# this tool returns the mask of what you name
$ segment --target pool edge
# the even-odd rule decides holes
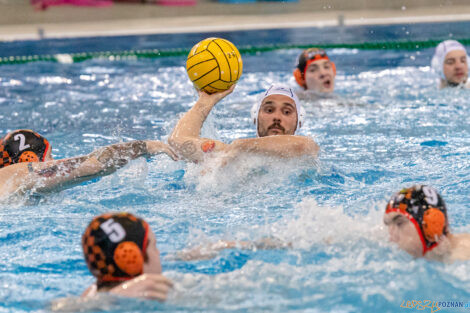
[[[17,25],[0,25],[0,42],[30,40],[90,37],[165,34],[192,33],[248,30],[283,29],[306,27],[348,26],[363,25],[414,24],[420,23],[470,21],[470,13],[458,14],[436,14],[426,15],[412,14],[420,12],[411,9],[411,14],[397,14],[401,12],[380,11],[376,12],[370,11],[366,13],[360,11],[347,13],[341,12],[294,14],[283,14],[269,15],[269,22],[257,15],[247,16],[214,16],[209,23],[206,16],[166,18],[162,19],[142,19],[76,23],[60,24],[45,23],[41,24]]]

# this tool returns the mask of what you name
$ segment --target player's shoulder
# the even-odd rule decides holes
[[[27,162],[23,162],[21,163],[17,163],[4,167],[0,169],[0,177],[2,177],[5,175],[12,175],[16,173],[17,174],[27,173],[28,172],[28,168],[31,168],[32,164],[33,163]]]

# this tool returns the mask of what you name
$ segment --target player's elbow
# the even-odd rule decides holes
[[[181,139],[178,135],[177,137],[174,132],[173,132],[168,139],[168,143],[170,146],[172,148],[176,150],[177,150],[182,143],[182,137]]]
[[[234,140],[230,145],[230,150],[236,152],[256,152],[259,147],[255,144],[253,144],[253,143],[243,139],[236,139],[238,140]]]
[[[172,133],[168,139],[168,145],[169,143],[170,147],[175,148],[176,144],[176,139],[173,135]]]
[[[303,148],[302,148],[305,154],[311,155],[316,157],[317,156],[319,151],[319,147],[317,143],[311,138],[307,137],[307,139],[303,144]]]
[[[306,155],[317,156],[319,149],[318,145],[311,138],[307,137],[301,139],[293,143],[290,147],[290,154],[293,156],[299,156]]]

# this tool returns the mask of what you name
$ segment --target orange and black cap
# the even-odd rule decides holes
[[[37,133],[31,130],[21,129],[23,130],[16,130],[9,133],[0,140],[0,168],[16,163],[27,162],[43,162],[47,154],[51,147],[47,139],[46,139]]]
[[[293,73],[296,81],[301,87],[305,88],[305,73],[309,65],[314,62],[320,60],[326,60],[330,61],[330,60],[325,50],[318,48],[310,48],[303,51],[298,57],[296,67]],[[336,74],[336,69],[335,65],[332,61],[331,65],[335,74]]]
[[[329,59],[325,50],[318,48],[310,48],[305,50],[300,54],[298,58],[296,67],[303,73],[305,73],[306,68],[308,65],[309,61],[315,61],[323,59]]]
[[[386,206],[386,214],[393,212],[401,213],[410,220],[414,225],[420,237],[423,247],[423,255],[437,246],[439,237],[449,233],[448,226],[447,210],[444,201],[434,188],[424,185],[417,185],[402,190],[395,194]]]
[[[146,252],[148,241],[149,226],[145,221],[128,213],[113,213],[111,214],[104,214],[94,218],[85,231],[82,237],[82,246],[86,262],[90,271],[98,279],[98,284],[109,282],[118,282],[131,279],[143,273],[143,265],[146,258]]]

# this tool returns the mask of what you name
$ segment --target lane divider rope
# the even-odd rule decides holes
[[[19,64],[37,62],[48,62],[71,63],[81,62],[92,59],[106,59],[110,61],[133,59],[170,57],[175,56],[185,56],[189,53],[189,49],[150,49],[148,50],[110,51],[86,53],[55,54],[19,56],[0,57],[0,65],[13,64]],[[307,45],[285,44],[279,44],[255,46],[243,46],[239,48],[240,54],[254,54],[260,52],[265,52],[286,49],[305,49],[311,47],[316,47],[326,49],[341,48],[367,50],[410,50],[410,51],[434,47],[438,45],[442,40],[428,40],[424,41],[400,41],[378,42],[372,42],[348,44],[313,44]],[[470,39],[457,39],[464,45],[470,45]]]

